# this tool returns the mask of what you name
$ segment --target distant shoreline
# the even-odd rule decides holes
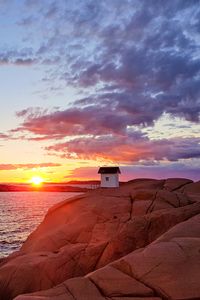
[[[3,193],[21,193],[25,192],[29,193],[30,191],[30,193],[34,192],[38,193],[36,192],[41,192],[46,193],[44,192],[53,193],[57,193],[55,192],[64,193],[74,193],[72,192],[77,193],[84,192],[82,193],[89,191],[89,189],[87,190],[60,190],[62,191],[58,190],[38,190],[40,189],[36,190],[36,189],[34,190],[9,190],[5,191],[7,190],[3,191],[1,189],[0,194]]]
[[[34,186],[30,184],[0,184],[0,192],[85,192],[92,189],[99,187],[99,182],[95,181],[91,181],[85,182],[87,181],[82,182],[78,181],[79,182],[72,181],[74,182],[66,183],[44,183],[40,186]]]

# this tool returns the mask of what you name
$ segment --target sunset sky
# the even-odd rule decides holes
[[[200,0],[175,0],[171,1],[155,0],[104,0],[100,1],[90,0],[59,0],[55,1],[45,0],[0,0],[0,101],[1,105],[0,116],[0,182],[29,182],[32,176],[41,176],[46,181],[66,181],[74,179],[98,179],[97,166],[116,165],[121,167],[123,180],[141,177],[163,178],[170,177],[186,177],[195,180],[200,180]]]

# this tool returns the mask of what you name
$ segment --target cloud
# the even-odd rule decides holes
[[[9,137],[9,135],[5,134],[0,132],[0,139],[8,139]]]
[[[33,64],[36,63],[36,59],[26,58],[25,59],[21,58],[18,58],[14,61],[10,63],[13,64],[20,66],[28,66]]]
[[[70,158],[102,160],[118,163],[127,163],[140,162],[141,160],[148,161],[177,161],[183,159],[200,158],[200,138],[178,138],[158,140],[152,141],[145,137],[133,134],[128,137],[116,137],[108,136],[91,139],[92,138],[76,138],[64,143],[60,143],[47,147],[46,150],[51,154],[57,154],[65,158]]]
[[[33,4],[22,5],[23,14],[19,13],[17,22],[29,35],[26,39],[26,43],[29,47],[29,52],[19,48],[18,52],[9,50],[3,52],[2,62],[12,61],[17,63],[17,59],[21,60],[24,64],[32,61],[47,62],[56,60],[56,66],[51,67],[45,78],[50,80],[51,85],[56,81],[65,81],[66,85],[73,85],[79,90],[81,86],[86,89],[96,87],[98,91],[96,100],[101,101],[102,94],[99,89],[100,87],[105,89],[113,87],[113,96],[110,101],[111,105],[116,102],[114,88],[117,86],[120,91],[121,98],[125,100],[127,96],[134,107],[136,97],[145,104],[149,99],[149,102],[155,102],[154,107],[161,101],[159,115],[169,108],[169,103],[159,97],[158,101],[153,101],[159,93],[163,94],[164,98],[169,97],[173,102],[173,106],[177,109],[172,112],[196,121],[199,115],[192,112],[185,113],[182,103],[188,99],[192,99],[192,105],[199,109],[199,103],[197,103],[199,96],[199,91],[195,90],[195,100],[190,93],[194,80],[199,84],[199,76],[200,64],[198,52],[199,47],[198,32],[199,17],[200,11],[198,1],[181,1],[177,0],[163,4],[163,1],[149,1],[147,6],[145,1],[134,0],[130,1],[124,0],[123,4],[117,0],[111,0],[108,5],[105,0],[98,3],[90,0],[80,1],[74,0],[73,5],[68,1],[52,1],[47,4],[37,1]],[[185,92],[181,91],[187,80],[187,87]],[[34,45],[32,42],[37,36],[37,41]],[[27,24],[30,28],[30,33]]]
[[[34,112],[29,113],[29,110],[23,110],[22,112],[18,112],[18,116],[25,116],[25,120],[18,129],[13,130],[13,132],[24,131],[28,131],[34,134],[39,135],[43,135],[51,137],[56,136],[64,137],[67,135],[81,135],[86,134],[101,135],[107,133],[113,133],[118,134],[123,133],[126,129],[127,125],[131,125],[134,124],[134,120],[132,119],[131,115],[123,112],[118,112],[115,108],[108,110],[104,107],[87,106],[86,108],[71,108],[61,111],[57,111],[52,113]]]
[[[37,60],[34,56],[31,48],[24,48],[19,51],[20,50],[8,50],[0,51],[0,65],[8,65],[25,66],[29,66],[36,63],[37,61]]]
[[[28,132],[34,135],[30,140],[45,140],[71,138],[66,142],[61,142],[45,148],[51,154],[59,155],[66,158],[93,159],[93,160],[100,159],[123,163],[144,160],[162,160],[175,161],[182,159],[200,158],[200,142],[199,138],[184,137],[154,140],[150,140],[147,135],[138,128],[133,126],[140,124],[142,119],[147,124],[151,125],[153,121],[148,117],[148,113],[151,112],[151,105],[146,113],[144,120],[142,118],[139,108],[125,107],[114,107],[109,110],[103,105],[98,107],[90,106],[79,108],[72,108],[62,111],[56,111],[51,113],[43,112],[40,110],[24,110],[18,113],[19,116],[25,117],[25,120],[20,127],[14,130],[16,132]],[[135,122],[140,119],[139,124]],[[156,110],[153,114],[157,114]]]
[[[39,164],[0,164],[0,171],[11,170],[21,169],[25,169],[42,168],[59,167],[60,165],[61,164],[53,163],[43,163]]]
[[[52,113],[31,113],[25,116],[25,120],[17,130],[26,130],[37,135],[61,137],[68,135],[94,134],[99,135],[109,133],[124,133],[127,126],[151,126],[165,113],[194,122],[200,122],[200,64],[199,49],[200,43],[197,37],[198,32],[196,27],[199,19],[200,9],[197,1],[178,1],[168,2],[163,5],[162,1],[155,2],[151,1],[146,5],[145,1],[132,1],[123,1],[123,5],[118,1],[111,1],[109,6],[105,1],[98,3],[91,1],[79,1],[79,7],[76,0],[70,10],[63,2],[59,5],[54,1],[46,8],[38,3],[42,14],[37,17],[45,22],[43,16],[47,17],[51,30],[45,41],[40,44],[36,52],[32,51],[32,56],[42,61],[52,61],[56,56],[56,71],[52,68],[49,74],[50,84],[55,81],[64,81],[67,85],[72,86],[87,93],[88,97],[81,97],[74,102],[71,107]],[[59,20],[67,30],[62,31],[58,26]]]
[[[61,109],[50,111],[39,109],[28,108],[17,113],[22,120],[20,125],[12,130],[12,134],[24,133],[27,139],[36,141],[57,139],[61,141],[45,148],[49,153],[68,158],[95,159],[126,163],[146,161],[170,161],[187,160],[200,157],[198,134],[196,138],[187,136],[155,140],[151,140],[141,131],[144,127],[153,129],[154,123],[166,114],[175,117],[188,120],[191,124],[200,122],[200,89],[199,22],[200,10],[199,1],[191,0],[157,1],[149,0],[147,6],[146,1],[132,0],[116,0],[106,1],[72,1],[51,1],[49,5],[45,5],[40,1],[26,1],[26,14],[19,17],[21,21],[20,28],[29,28],[31,33],[27,40],[28,47],[14,51],[1,51],[0,60],[5,63],[26,64],[38,62],[49,66],[42,81],[49,85],[49,91],[53,91],[54,85],[74,88],[79,96],[72,102]],[[37,37],[37,42],[32,46],[33,37]]]
[[[198,21],[196,10],[198,11],[197,2],[192,2],[182,6],[179,1],[175,1],[175,4],[168,3],[163,7],[161,3],[156,4],[152,2],[147,6],[142,2],[126,22],[113,25],[111,24],[101,30],[101,46],[96,55],[99,59],[87,61],[79,61],[75,68],[76,76],[71,77],[71,81],[86,88],[93,86],[104,86],[104,91],[108,85],[109,91],[113,85],[112,94],[109,99],[109,106],[118,105],[122,108],[129,110],[135,110],[140,112],[142,116],[135,122],[142,123],[148,113],[147,124],[160,117],[164,112],[168,112],[174,115],[183,117],[191,121],[198,122],[200,110],[199,92],[200,74],[200,61],[197,51],[199,44],[195,37],[196,31],[192,23]],[[99,103],[108,96],[103,93],[98,93],[95,100],[89,99],[90,105],[92,102]],[[191,23],[191,14],[193,20]]]
[[[194,122],[199,122],[200,104],[200,66],[198,30],[200,10],[198,1],[184,1],[176,0],[172,2],[154,1],[149,1],[147,6],[145,1],[134,0],[128,1],[111,0],[108,5],[106,0],[98,2],[89,0],[81,1],[74,0],[73,5],[68,1],[52,1],[47,4],[38,1],[21,4],[23,13],[17,14],[16,24],[20,24],[20,29],[26,33],[26,47],[15,50],[11,47],[0,51],[0,63],[5,64],[10,63],[18,65],[29,65],[37,63],[46,63],[49,67],[48,72],[44,74],[44,80],[51,86],[60,82],[65,82],[65,86],[73,86],[78,90],[82,89],[89,94],[88,101],[90,105],[97,105],[103,101],[107,101],[107,107],[117,106],[118,109],[131,110],[136,124],[150,124],[165,112],[182,117]],[[91,93],[91,89],[95,91],[95,95]]]
[[[137,120],[142,120],[150,125],[154,121],[148,118],[148,113],[151,112],[151,105],[143,120],[138,108],[118,107],[108,110],[104,104],[98,107],[88,106],[81,108],[72,108],[62,111],[56,111],[51,113],[43,112],[37,108],[36,112],[32,109],[24,110],[17,115],[26,119],[19,127],[12,132],[27,132],[33,134],[33,137],[27,137],[27,139],[36,141],[58,139],[64,139],[68,136],[68,141],[59,143],[46,147],[49,154],[53,154],[65,158],[73,158],[91,160],[101,160],[122,163],[130,163],[143,160],[146,161],[152,160],[161,161],[177,161],[183,159],[200,158],[200,139],[196,137],[177,137],[165,139],[152,140],[144,133],[139,128],[135,127]],[[154,114],[158,114],[155,110]]]

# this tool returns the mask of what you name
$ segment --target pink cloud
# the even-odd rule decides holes
[[[9,138],[9,135],[2,133],[0,133],[0,139],[5,139]]]
[[[47,147],[46,150],[51,154],[59,155],[64,158],[68,158],[75,157],[79,159],[96,160],[101,159],[121,163],[126,163],[137,162],[143,160],[147,161],[150,160],[162,161],[160,160],[177,161],[180,159],[200,158],[199,138],[177,138],[152,141],[144,137],[139,137],[133,135],[128,137],[123,137],[103,136],[96,138],[77,138],[64,143],[60,143]]]

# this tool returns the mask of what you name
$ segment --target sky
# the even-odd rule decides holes
[[[122,172],[121,181],[141,177],[161,178],[174,177],[182,177],[200,180],[200,0],[176,0],[170,1],[146,0],[69,0],[0,0],[0,169],[0,182],[29,182],[32,176],[40,176],[47,182],[63,182],[71,180],[98,179],[98,166],[120,166]]]

